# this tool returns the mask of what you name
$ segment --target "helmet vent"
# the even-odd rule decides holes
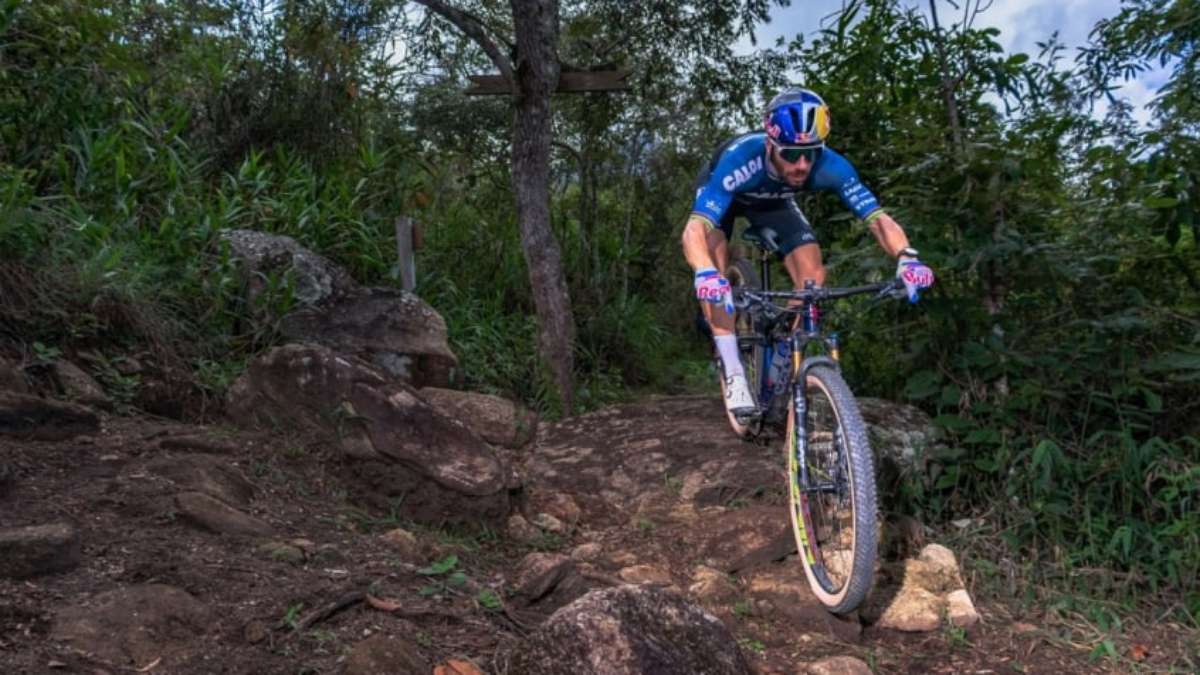
[[[798,112],[797,111],[794,106],[788,106],[787,110],[791,120],[793,132],[798,133],[803,132],[804,128],[801,126]]]

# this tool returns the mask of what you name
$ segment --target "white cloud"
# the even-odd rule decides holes
[[[1025,52],[1036,59],[1040,50],[1036,43],[1047,41],[1057,30],[1060,43],[1067,48],[1063,54],[1064,66],[1073,63],[1078,48],[1088,44],[1089,34],[1100,19],[1114,16],[1120,9],[1120,0],[994,0],[990,7],[975,19],[975,27],[995,27],[1001,31],[996,41],[1009,53]],[[797,0],[790,7],[772,9],[772,22],[760,27],[756,32],[760,45],[772,45],[779,35],[789,40],[798,33],[803,33],[811,40],[812,34],[821,29],[820,20],[843,6],[842,0]],[[1165,70],[1157,69],[1142,74],[1138,79],[1124,83],[1117,91],[1117,95],[1127,98],[1136,110],[1135,116],[1142,124],[1149,120],[1150,113],[1145,107],[1165,79]],[[944,25],[961,22],[963,13],[945,0],[937,0],[940,21]],[[905,1],[904,5],[928,13],[928,2]],[[737,51],[749,52],[751,48],[747,39],[736,46]],[[955,3],[963,8],[962,1]],[[1098,107],[1098,115],[1104,111]]]

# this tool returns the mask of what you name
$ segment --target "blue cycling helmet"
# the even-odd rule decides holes
[[[813,91],[803,88],[790,88],[778,94],[769,102],[764,119],[764,127],[768,136],[779,144],[816,147],[823,146],[830,130],[830,117],[829,108],[822,98]]]

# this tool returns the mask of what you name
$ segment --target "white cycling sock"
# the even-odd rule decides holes
[[[737,338],[736,335],[728,334],[730,335],[714,335],[714,341],[717,347],[719,355],[722,361],[725,377],[730,377],[734,375],[744,375],[744,370],[739,358]]]

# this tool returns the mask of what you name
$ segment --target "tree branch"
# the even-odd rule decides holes
[[[517,84],[514,75],[511,60],[498,47],[495,42],[488,34],[486,26],[480,19],[465,11],[449,5],[441,0],[414,0],[419,4],[423,5],[433,12],[446,19],[479,45],[489,57],[500,73],[510,84],[514,92],[517,93]]]

